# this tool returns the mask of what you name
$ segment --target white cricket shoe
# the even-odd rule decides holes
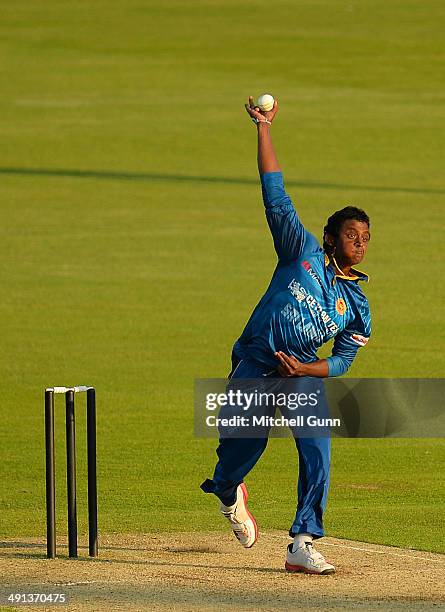
[[[246,485],[242,482],[237,488],[237,498],[235,503],[231,506],[226,506],[221,503],[220,510],[223,515],[227,518],[236,537],[244,548],[251,548],[257,540],[258,534],[258,530],[256,522],[254,518],[247,508],[247,504],[248,495]]]
[[[326,561],[322,554],[315,550],[311,541],[305,541],[303,545],[293,550],[293,544],[289,544],[287,551],[287,556],[285,565],[285,569],[290,572],[301,572],[311,574],[321,574],[323,575],[335,573],[335,567]]]

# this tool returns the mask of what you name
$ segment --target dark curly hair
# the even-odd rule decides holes
[[[335,212],[328,218],[327,223],[324,228],[323,237],[323,248],[328,254],[332,252],[332,248],[326,241],[326,233],[337,239],[341,228],[344,222],[351,219],[366,223],[370,228],[370,220],[365,211],[354,206],[348,206]]]

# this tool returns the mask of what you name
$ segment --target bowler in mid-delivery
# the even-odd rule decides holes
[[[289,377],[325,377],[340,376],[347,371],[359,348],[368,342],[371,330],[369,305],[360,285],[360,281],[368,281],[368,276],[354,267],[364,259],[370,238],[370,223],[367,214],[354,206],[348,206],[331,214],[324,229],[323,245],[303,226],[291,201],[284,188],[283,179],[271,139],[271,126],[278,109],[276,100],[271,111],[261,112],[250,97],[246,110],[256,125],[258,134],[258,165],[267,220],[273,239],[278,261],[268,289],[254,310],[242,334],[233,347],[231,379],[253,379],[271,375]],[[289,532],[294,541],[288,546],[285,566],[288,571],[321,574],[333,573],[336,569],[314,548],[313,541],[324,535],[323,518],[328,493],[330,462],[330,437],[295,437],[299,460],[298,501],[296,514]],[[256,542],[258,534],[256,521],[247,508],[247,491],[244,479],[257,462],[267,445],[267,437],[251,438],[221,438],[217,452],[218,460],[213,477],[202,483],[201,488],[206,492],[215,494],[221,502],[221,512],[227,518],[236,537],[244,547],[249,548]],[[317,350],[333,337],[334,342],[331,356],[326,359],[317,359]]]

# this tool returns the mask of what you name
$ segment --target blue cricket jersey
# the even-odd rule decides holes
[[[346,372],[353,360],[359,347],[367,343],[371,330],[371,320],[368,302],[358,283],[369,278],[365,274],[353,269],[348,277],[335,272],[324,251],[314,236],[303,227],[290,198],[285,191],[281,172],[270,172],[261,176],[262,191],[266,215],[279,260],[267,291],[254,310],[241,336],[234,345],[234,354],[236,361],[248,357],[274,368],[279,364],[274,352],[280,351],[293,356],[305,363],[316,361],[318,348],[331,339],[335,337],[332,354],[328,359],[329,376],[338,376]]]

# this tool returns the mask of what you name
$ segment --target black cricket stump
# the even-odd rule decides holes
[[[96,458],[96,409],[95,388],[85,386],[71,387],[53,387],[45,390],[45,410],[46,488],[47,535],[47,558],[56,558],[55,480],[54,400],[54,394],[65,394],[66,416],[66,445],[67,479],[68,540],[68,553],[70,558],[76,558],[78,554],[77,547],[77,506],[76,473],[75,411],[75,393],[86,391],[87,397],[87,444],[88,510],[89,554],[92,558],[98,555],[97,512],[97,481]]]

